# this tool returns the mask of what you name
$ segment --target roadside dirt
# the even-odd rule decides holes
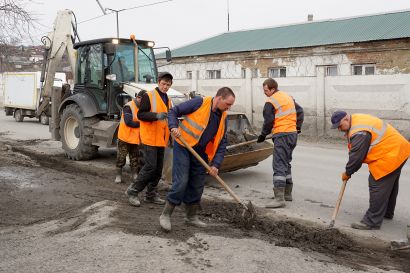
[[[98,168],[91,164],[70,161],[61,154],[50,156],[27,148],[28,145],[37,144],[41,141],[16,142],[5,140],[0,142],[0,207],[0,229],[25,227],[53,220],[63,223],[46,234],[50,237],[77,229],[85,222],[90,211],[84,211],[85,208],[100,202],[110,202],[115,204],[115,209],[110,211],[110,217],[116,220],[105,223],[99,228],[116,230],[130,234],[155,236],[185,242],[197,232],[229,238],[250,238],[259,239],[278,246],[299,248],[303,251],[323,253],[334,263],[344,265],[356,270],[366,270],[366,266],[374,266],[384,270],[394,269],[410,273],[410,254],[406,252],[393,252],[389,250],[362,244],[335,229],[325,230],[319,227],[305,225],[284,219],[267,217],[264,209],[258,208],[258,216],[251,226],[245,224],[241,217],[242,208],[234,203],[218,200],[204,199],[202,203],[201,218],[211,226],[211,228],[199,229],[186,226],[183,222],[183,208],[177,208],[173,216],[173,232],[163,233],[159,227],[158,218],[162,210],[162,206],[144,204],[139,209],[128,205],[124,193],[127,185],[123,184],[118,185],[113,183],[113,169]],[[196,247],[206,248],[206,245],[200,244]],[[167,193],[160,191],[162,197]],[[111,161],[113,167],[115,158]],[[129,176],[124,179],[129,182]]]

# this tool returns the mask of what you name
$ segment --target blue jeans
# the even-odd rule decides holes
[[[175,205],[180,205],[182,202],[188,205],[199,203],[203,193],[205,182],[206,169],[202,165],[185,147],[174,141],[173,156],[172,183],[172,187],[167,196],[168,201]],[[204,151],[196,151],[207,163],[208,158]]]

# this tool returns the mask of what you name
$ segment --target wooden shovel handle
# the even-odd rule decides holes
[[[227,150],[231,149],[245,145],[251,144],[257,142],[257,139],[253,139],[253,140],[248,141],[235,144],[227,146],[226,148]],[[270,136],[267,136],[265,140],[272,139],[272,135],[268,135]]]
[[[184,145],[195,157],[207,170],[208,171],[212,170],[211,169],[211,168],[195,150],[189,145],[188,144],[182,137],[178,137],[178,138]],[[224,188],[235,200],[236,201],[242,205],[247,209],[246,205],[243,204],[240,199],[218,175],[214,176],[217,180]]]
[[[334,211],[333,210],[332,221],[334,222],[337,216],[340,206],[344,193],[346,187],[347,181],[348,180],[343,180],[343,183],[340,191],[339,194]]]

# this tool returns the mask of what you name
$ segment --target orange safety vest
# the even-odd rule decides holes
[[[274,125],[272,129],[272,134],[292,132],[297,132],[296,125],[297,117],[295,105],[293,98],[284,92],[278,91],[271,96],[267,98],[267,102],[271,103],[275,108],[275,116]]]
[[[118,138],[123,141],[127,143],[134,144],[140,144],[140,129],[127,126],[124,120],[124,113],[122,113],[121,119],[118,132]],[[125,105],[130,107],[132,113],[133,121],[135,122],[139,121],[138,117],[137,116],[138,110],[139,110],[134,101],[135,100],[131,100]]]
[[[158,147],[166,147],[168,144],[170,135],[167,123],[167,120],[158,120],[156,121],[140,121],[140,135],[142,143],[146,145]],[[167,107],[158,93],[159,92],[155,88],[154,90],[147,92],[150,102],[151,107],[150,112],[160,113],[161,112],[168,112],[168,109],[172,107],[172,103],[170,99],[168,99],[168,105]]]
[[[199,141],[208,124],[212,109],[212,97],[204,97],[202,104],[195,112],[185,115],[183,120],[179,126],[181,133],[181,137],[192,147],[196,145]],[[217,132],[215,136],[212,141],[207,144],[205,152],[208,156],[208,160],[212,161],[216,153],[222,139],[225,133],[225,122],[227,115],[226,110],[222,115]],[[178,139],[176,141],[183,146],[185,145]]]
[[[389,124],[379,118],[366,114],[352,114],[351,119],[351,127],[348,133],[349,143],[352,136],[359,131],[368,131],[371,135],[371,142],[369,150],[365,159],[364,163],[368,164],[369,170],[373,177],[377,180],[389,174],[398,168],[410,155],[410,143],[394,128]],[[350,142],[348,148],[350,149]]]

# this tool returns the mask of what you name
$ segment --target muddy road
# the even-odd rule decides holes
[[[251,226],[246,226],[240,217],[242,210],[237,204],[224,200],[205,197],[202,206],[201,216],[208,224],[208,228],[200,229],[186,226],[183,222],[183,208],[177,208],[173,216],[173,232],[163,233],[157,221],[163,207],[144,203],[139,209],[128,205],[124,194],[127,184],[113,184],[113,170],[93,164],[74,162],[66,159],[62,153],[46,154],[33,148],[43,141],[15,141],[0,138],[0,272],[199,272],[324,272],[347,272],[368,271],[372,272],[395,271],[410,272],[410,252],[392,252],[374,242],[364,242],[341,233],[336,229],[326,230],[316,225],[294,221],[278,216],[268,216],[265,209],[257,208],[258,216]],[[111,156],[100,160],[114,163],[115,157]],[[161,195],[166,195],[163,188]]]

